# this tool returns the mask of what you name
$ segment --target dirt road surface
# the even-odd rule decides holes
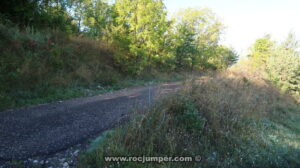
[[[137,105],[147,105],[152,103],[154,98],[165,95],[179,88],[182,85],[179,83],[171,83],[155,86],[141,87],[113,92],[91,97],[79,98],[63,101],[9,110],[0,112],[0,160],[15,159],[23,159],[34,156],[53,154],[54,153],[68,148],[101,133],[102,132],[113,127],[117,123],[128,116],[131,107]]]

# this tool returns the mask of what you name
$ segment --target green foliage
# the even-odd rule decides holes
[[[68,15],[67,9],[69,5],[68,1],[64,0],[21,0],[23,1],[15,0],[9,1],[0,1],[0,15],[1,15],[10,20],[14,23],[19,25],[19,27],[23,28],[29,26],[36,28],[43,29],[58,29],[68,33],[72,33],[76,30],[76,26],[72,24],[72,18]]]
[[[176,46],[176,68],[179,69],[186,69],[194,66],[197,60],[196,61],[196,56],[198,51],[196,45],[197,45],[195,40],[194,38],[195,34],[190,30],[188,28],[186,25],[179,25],[178,27],[178,31],[176,35],[177,42]]]
[[[87,33],[90,37],[97,38],[103,38],[104,34],[109,28],[108,26],[113,22],[113,11],[112,6],[109,5],[106,1],[102,0],[72,0],[72,5],[71,9],[74,11],[72,15],[74,18],[75,23],[76,23],[79,29],[78,32],[82,30]]]
[[[298,96],[300,95],[300,55],[298,51],[297,50],[299,46],[297,45],[297,41],[294,36],[293,34],[290,34],[286,41],[280,46],[275,50],[273,51],[273,55],[267,60],[266,65],[266,70],[268,74],[269,79],[272,81],[284,91],[285,91],[289,92]]]
[[[38,8],[38,4],[36,1],[26,0],[22,1],[16,0],[12,0],[10,1],[1,1],[0,4],[0,8],[1,14],[14,22],[16,22],[25,25],[32,20],[32,18],[36,15],[38,11],[37,6]]]
[[[220,46],[216,47],[214,57],[213,55],[210,59],[209,57],[208,63],[216,69],[225,69],[231,65],[232,65],[237,62],[238,58],[238,54],[236,53],[234,49],[226,47],[227,46],[218,45]]]
[[[174,39],[176,67],[179,69],[206,69],[213,68],[211,69],[223,68],[233,63],[237,56],[233,51],[225,47],[218,44],[221,34],[224,28],[222,24],[218,19],[213,12],[208,9],[187,9],[179,12],[175,19],[175,26]]]
[[[299,48],[299,43],[294,34],[289,32],[287,39],[281,43],[273,41],[271,41],[271,37],[267,36],[263,38],[257,40],[252,48],[253,48],[252,53],[250,56],[253,61],[255,66],[265,70],[268,78],[270,80],[282,90],[291,94],[299,96],[300,92],[300,55],[298,50]]]
[[[186,100],[184,99],[180,102],[183,104],[174,105],[176,106],[172,107],[175,114],[175,119],[176,125],[180,126],[180,127],[188,129],[186,130],[188,131],[201,131],[204,127],[204,125],[206,121],[206,119],[200,116],[199,117],[199,112],[194,103],[189,100]]]
[[[114,26],[112,29],[112,36],[113,42],[117,43],[120,47],[121,55],[125,54],[129,55],[127,57],[121,56],[116,57],[121,64],[128,68],[127,72],[134,74],[139,74],[146,67],[150,67],[153,61],[153,57],[160,54],[159,52],[163,50],[164,36],[167,29],[166,12],[162,1],[148,0],[136,0],[132,1],[126,0],[117,0],[115,6],[116,17]]]
[[[257,40],[256,41],[254,44],[252,48],[251,55],[250,55],[251,57],[254,61],[257,66],[265,65],[265,64],[267,60],[272,54],[271,51],[272,53],[274,42],[272,42],[270,38],[271,38],[270,35],[266,35],[266,36]]]

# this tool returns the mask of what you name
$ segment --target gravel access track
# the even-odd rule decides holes
[[[50,103],[8,110],[0,112],[0,160],[23,159],[35,156],[46,155],[52,154],[66,149],[72,146],[80,143],[90,138],[100,134],[104,131],[112,128],[122,120],[129,116],[130,109],[134,106],[139,105],[148,105],[152,103],[155,98],[163,96],[173,92],[182,85],[179,83],[169,83],[155,86],[140,87],[113,92],[91,97],[78,98],[69,100]]]

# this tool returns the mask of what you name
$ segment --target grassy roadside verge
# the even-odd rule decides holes
[[[299,167],[300,147],[300,107],[294,98],[280,92],[267,81],[237,72],[229,71],[195,81],[187,85],[180,91],[159,102],[148,109],[137,109],[137,113],[128,124],[104,134],[93,148],[82,155],[79,167],[131,167],[145,167],[173,168],[180,167],[279,167]],[[202,158],[201,162],[167,162],[159,163],[151,162],[147,163],[131,162],[106,162],[103,157],[108,156],[193,156],[200,155]]]

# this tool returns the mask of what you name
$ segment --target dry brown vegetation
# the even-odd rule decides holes
[[[125,126],[104,135],[97,148],[92,152],[87,153],[82,159],[82,167],[89,165],[93,167],[109,166],[116,167],[158,167],[256,167],[299,167],[300,145],[300,139],[299,135],[300,127],[298,123],[300,118],[299,106],[293,98],[281,93],[266,80],[252,72],[248,71],[244,72],[232,69],[225,72],[213,73],[187,82],[182,90],[159,102],[148,110],[138,110],[137,115]],[[200,155],[204,159],[200,162],[184,163],[169,162],[161,164],[150,163],[142,164],[134,162],[123,162],[117,163],[103,161],[103,156],[141,156],[191,156]]]

